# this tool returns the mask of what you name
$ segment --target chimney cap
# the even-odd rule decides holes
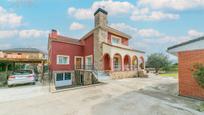
[[[94,14],[94,16],[99,12],[101,12],[107,15],[108,13],[108,12],[101,8],[98,8]]]
[[[55,29],[50,30],[53,32],[56,32],[57,34],[57,30]]]

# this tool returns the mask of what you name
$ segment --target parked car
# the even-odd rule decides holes
[[[18,70],[13,72],[8,76],[8,78],[7,82],[8,86],[20,84],[32,83],[34,86],[37,78],[33,70]]]

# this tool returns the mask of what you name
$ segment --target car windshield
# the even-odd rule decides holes
[[[27,75],[32,74],[32,70],[17,70],[19,71],[15,71],[11,74],[14,75]]]

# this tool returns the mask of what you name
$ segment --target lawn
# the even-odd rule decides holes
[[[171,77],[178,78],[178,73],[176,72],[171,72],[169,73],[165,73],[159,74],[160,76],[165,77]]]

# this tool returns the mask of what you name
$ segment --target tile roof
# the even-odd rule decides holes
[[[44,53],[42,51],[36,48],[14,48],[10,49],[2,50],[4,52],[26,52],[39,53]]]
[[[54,41],[62,42],[69,43],[79,45],[83,45],[79,42],[81,41],[78,39],[67,37],[60,35],[58,35],[58,37],[51,40]]]

